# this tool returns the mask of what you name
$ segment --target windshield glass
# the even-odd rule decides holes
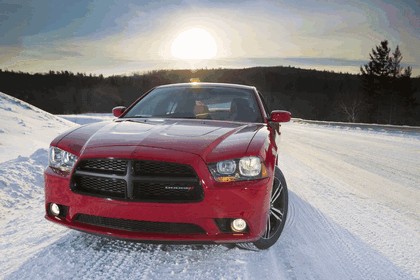
[[[163,118],[183,118],[202,119],[225,120],[244,122],[262,122],[261,112],[255,99],[255,93],[251,90],[238,88],[220,87],[165,87],[154,89],[137,103],[123,118],[146,118],[150,117]]]

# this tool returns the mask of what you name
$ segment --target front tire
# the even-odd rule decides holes
[[[279,238],[283,230],[286,220],[287,216],[288,204],[288,191],[286,182],[284,176],[281,171],[278,167],[276,167],[272,190],[271,194],[269,214],[267,218],[266,227],[265,231],[262,237],[253,244],[259,249],[267,249],[274,245]]]

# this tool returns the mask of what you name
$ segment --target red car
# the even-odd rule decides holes
[[[46,218],[51,221],[81,231],[118,238],[144,241],[194,243],[235,243],[252,242],[257,248],[266,249],[276,242],[284,227],[288,206],[288,195],[285,179],[277,166],[280,122],[290,121],[291,113],[284,111],[268,112],[262,97],[255,87],[230,84],[204,83],[189,83],[160,86],[150,90],[129,107],[117,107],[113,109],[115,120],[82,126],[60,135],[52,141],[49,154],[49,166],[45,171],[45,200]]]

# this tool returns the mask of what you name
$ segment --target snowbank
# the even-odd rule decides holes
[[[48,148],[49,142],[60,133],[70,128],[75,126],[75,124],[53,115],[20,100],[0,92],[0,162],[12,159],[21,156],[29,156],[36,150],[40,148]]]
[[[74,123],[81,125],[88,124],[96,122],[115,119],[116,118],[111,115],[113,114],[99,113],[87,113],[89,114],[73,115],[56,115],[58,116]]]

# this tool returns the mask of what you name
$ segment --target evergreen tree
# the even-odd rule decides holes
[[[380,42],[380,45],[373,49],[371,54],[369,54],[370,58],[369,62],[361,68],[362,75],[371,75],[379,77],[386,77],[390,75],[391,71],[391,67],[392,61],[389,55],[391,51],[388,45],[388,41],[387,40]]]
[[[404,69],[401,65],[402,55],[398,45],[392,54],[388,44],[388,40],[384,40],[371,51],[369,62],[360,68],[362,76],[363,84],[364,97],[367,109],[366,113],[368,122],[401,124],[399,123],[410,123],[410,119],[413,111],[416,105],[415,100],[413,97],[414,92],[412,88],[410,79],[411,73],[411,66]]]
[[[392,72],[391,73],[392,77],[395,78],[400,77],[401,75],[402,69],[400,65],[402,59],[402,55],[399,49],[399,47],[398,45],[393,53],[393,55],[391,58],[391,62],[390,67]]]

